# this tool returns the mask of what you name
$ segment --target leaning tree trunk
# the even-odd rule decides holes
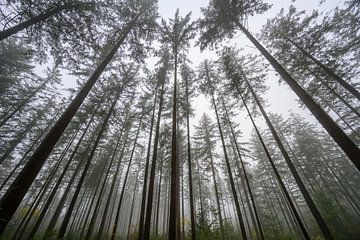
[[[52,201],[56,195],[57,190],[58,190],[63,179],[66,173],[72,162],[72,160],[76,154],[78,149],[81,145],[82,141],[86,134],[88,129],[93,121],[95,115],[97,111],[97,109],[96,109],[83,132],[83,133],[77,143],[71,154],[66,164],[62,170],[62,172],[57,181],[48,198],[46,202],[42,208],[42,210],[35,223],[29,236],[30,239],[34,236],[44,218],[46,213],[49,208]],[[100,103],[99,105],[98,109],[100,107]]]
[[[0,235],[3,233],[7,225],[17,209],[29,188],[38,174],[45,161],[77,111],[91,89],[124,41],[131,30],[137,18],[134,19],[123,31],[122,35],[106,57],[96,69],[92,75],[84,85],[80,91],[73,100],[40,144],[11,186],[0,201],[1,208],[0,209]]]
[[[98,233],[96,239],[101,239],[104,229],[108,214],[108,211],[110,207],[110,202],[111,202],[118,176],[120,172],[120,168],[127,144],[128,138],[128,134],[131,127],[130,125],[129,128],[127,132],[126,132],[124,136],[124,140],[120,154],[116,169],[114,176],[113,176],[111,185],[103,213],[99,227]],[[126,123],[125,121],[124,125]]]
[[[210,149],[210,165],[212,173],[212,176],[214,184],[215,195],[216,199],[217,209],[219,217],[219,222],[220,226],[221,236],[223,238],[225,238],[224,226],[223,225],[223,220],[220,203],[220,199],[219,194],[218,187],[216,179],[216,175],[214,163],[213,156],[213,155]],[[209,132],[207,128],[205,129],[208,136],[209,134]],[[207,141],[209,146],[210,146],[210,142],[208,138]],[[199,187],[201,186],[200,184]]]
[[[213,103],[215,111],[216,118],[222,144],[223,151],[226,165],[229,177],[230,184],[235,204],[236,211],[240,226],[242,237],[243,240],[247,239],[247,233],[246,235],[245,225],[243,220],[241,211],[235,185],[231,168],[226,148],[226,146],[221,126],[220,122],[219,117],[217,106],[215,101],[214,94],[213,90],[211,90],[212,103]],[[209,84],[211,85],[210,81],[211,81],[208,77]]]
[[[152,213],[153,198],[155,175],[157,157],[158,145],[159,141],[160,123],[162,110],[163,106],[164,90],[165,83],[165,79],[166,78],[162,79],[162,85],[160,93],[159,107],[158,111],[157,120],[155,131],[154,143],[153,150],[151,167],[150,172],[149,185],[146,212],[143,239],[140,240],[145,240],[150,238],[151,217]]]
[[[317,222],[321,231],[327,239],[332,239],[333,237],[325,221],[321,215],[310,195],[305,186],[294,165],[291,160],[289,155],[281,141],[275,129],[257,96],[250,83],[244,73],[241,70],[241,73],[244,79],[262,114],[275,140],[288,166],[307,204],[310,210]]]
[[[139,175],[141,167],[141,161],[143,152],[141,152],[140,160],[138,165],[137,168],[135,179],[133,194],[132,193],[133,197],[130,209],[130,216],[127,230],[126,239],[126,240],[130,240],[131,226],[132,221],[133,217],[134,205],[135,207],[136,194],[138,187]]]
[[[259,131],[251,114],[249,109],[248,108],[245,100],[242,95],[238,86],[236,84],[237,90],[242,100],[250,119],[254,128],[263,148],[268,159],[272,169],[274,172],[278,182],[290,206],[290,207],[294,214],[298,224],[303,234],[305,239],[309,240],[311,239],[302,221],[300,216],[295,207],[282,179],[277,169],[271,156]]]
[[[360,102],[360,92],[352,86],[350,84],[337,74],[331,69],[322,63],[308,52],[298,44],[292,40],[288,38],[286,38],[286,40],[293,44],[297,49],[307,57],[309,58],[325,72],[330,76],[344,88],[354,95]]]
[[[111,240],[114,240],[116,235],[117,227],[119,222],[120,212],[124,195],[127,181],[131,166],[132,161],[135,151],[138,139],[139,134],[142,126],[142,124],[144,113],[144,109],[143,107],[139,123],[134,141],[134,143],[131,151],[130,158],[128,164],[127,170],[125,175],[121,193],[117,209],[114,223],[112,229]]]
[[[91,235],[95,227],[95,225],[94,227],[98,214],[98,212],[101,206],[102,201],[104,197],[104,192],[107,185],[107,181],[110,175],[110,173],[114,160],[114,156],[116,153],[119,142],[119,140],[118,140],[115,148],[114,148],[112,156],[107,170],[104,177],[100,191],[96,200],[96,202],[90,221],[86,221],[89,222],[89,226],[86,233],[85,239],[91,239]],[[104,164],[105,167],[108,160],[108,158]],[[101,175],[99,179],[99,185],[101,181]]]
[[[241,23],[237,22],[239,28],[256,47],[276,70],[282,78],[298,96],[308,108],[311,112],[321,124],[325,128],[329,134],[334,140],[342,149],[360,172],[360,150],[336,123],[310,96],[296,81],[281,65],[252,35]],[[327,234],[331,235],[330,233]]]
[[[252,191],[250,185],[247,173],[246,172],[245,167],[240,150],[235,134],[229,115],[226,107],[224,102],[223,100],[223,105],[225,112],[226,118],[229,124],[230,129],[233,140],[235,144],[236,151],[238,155],[243,172],[247,188],[248,189],[254,213],[259,232],[260,238],[262,240],[264,240],[264,235],[260,220],[258,215],[256,206]],[[251,207],[249,204],[249,209],[251,209]],[[247,199],[247,195],[245,191],[245,193]],[[256,229],[256,226],[253,227]]]
[[[81,2],[75,3],[71,3],[71,2],[66,4],[49,9],[45,12],[38,15],[32,18],[0,32],[0,41],[21,31],[33,25],[37,24],[46,20],[51,17],[60,13],[65,10],[70,10],[82,5],[89,5],[89,3],[79,3]]]
[[[139,221],[138,236],[138,240],[142,240],[143,239],[144,229],[145,206],[146,206],[147,184],[148,173],[151,148],[152,136],[154,123],[156,106],[157,92],[157,86],[156,88],[154,98],[153,108],[150,126],[149,138],[148,141],[147,154],[145,164],[144,177],[141,202],[140,216]]]
[[[83,157],[79,160],[75,170],[74,170],[72,175],[67,186],[64,191],[56,208],[48,226],[46,231],[49,232],[53,230],[61,213],[64,208],[65,202],[69,193],[70,193],[72,184],[75,180],[76,176],[77,177],[81,167],[82,166],[85,159],[85,154],[87,154],[88,153],[96,135],[95,132],[92,135],[92,136],[87,145],[86,149],[83,153]]]
[[[174,55],[175,60],[174,67],[175,67],[174,72],[173,102],[172,115],[172,129],[171,152],[171,161],[170,165],[171,173],[171,178],[170,185],[171,183],[170,192],[170,209],[168,239],[171,240],[178,240],[180,236],[179,207],[179,201],[178,197],[179,185],[178,159],[177,152],[177,59],[177,50],[175,50]]]
[[[196,240],[195,218],[195,212],[193,191],[192,184],[192,165],[191,152],[190,131],[189,109],[190,106],[189,101],[189,87],[188,78],[185,79],[186,83],[186,103],[187,109],[186,113],[187,141],[187,152],[188,168],[189,174],[188,172],[189,182],[189,195],[190,207],[191,227],[191,238],[192,240]]]
[[[91,152],[88,158],[80,178],[76,189],[69,206],[67,210],[59,231],[58,235],[57,235],[60,239],[64,237],[68,224],[72,214],[72,212],[75,206],[76,201],[80,192],[82,185],[84,182],[87,173],[91,164],[92,160],[94,156],[103,134],[106,130],[107,128],[108,122],[112,114],[118,99],[123,89],[122,86],[119,90],[118,88],[116,95],[113,100],[110,108],[102,123],[101,128],[98,134]]]
[[[51,188],[51,181],[53,180],[55,173],[59,170],[60,166],[63,161],[66,154],[73,143],[79,130],[77,130],[72,136],[62,152],[56,163],[54,168],[51,171],[44,184],[35,198],[32,205],[29,209],[29,210],[23,218],[21,222],[18,226],[13,237],[13,238],[17,237],[22,240],[22,235],[24,234],[27,227],[35,212],[46,194],[48,188]]]

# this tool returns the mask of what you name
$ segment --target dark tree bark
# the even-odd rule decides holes
[[[95,111],[88,123],[86,127],[83,131],[83,133],[77,143],[72,153],[63,169],[61,174],[57,180],[55,185],[50,194],[46,202],[43,207],[41,212],[36,221],[29,236],[29,239],[32,239],[39,227],[44,218],[46,213],[50,206],[52,201],[56,195],[57,191],[58,190],[65,175],[72,162],[72,160],[77,152],[78,148],[79,148],[82,141],[86,134],[88,129],[93,121],[95,115],[99,106]]]
[[[232,193],[234,200],[237,215],[240,226],[241,231],[242,239],[247,239],[247,233],[246,235],[245,225],[243,220],[238,198],[231,168],[226,148],[226,146],[219,117],[217,106],[215,101],[214,92],[210,77],[207,74],[207,77],[211,93],[212,103],[214,107],[215,111],[216,118],[222,144],[223,151],[228,174]]]
[[[149,187],[147,201],[146,213],[145,218],[144,232],[143,239],[141,240],[146,240],[150,238],[150,229],[151,221],[152,209],[153,201],[154,187],[155,175],[157,156],[158,147],[159,139],[160,127],[161,115],[163,107],[164,94],[165,78],[162,79],[162,84],[160,92],[159,106],[155,131],[154,144],[153,148],[152,161],[150,170]]]
[[[46,193],[48,188],[51,188],[51,181],[52,181],[55,174],[58,170],[61,164],[64,159],[64,157],[72,144],[79,130],[78,130],[71,136],[70,140],[62,152],[57,162],[54,167],[51,171],[44,184],[41,188],[36,197],[30,209],[24,217],[22,221],[19,225],[15,232],[15,234],[13,238],[17,237],[22,240],[22,237],[25,232],[26,228],[35,212],[40,204]]]
[[[333,237],[325,221],[321,215],[310,195],[307,190],[303,182],[291,160],[289,155],[281,141],[275,129],[268,116],[251,85],[244,73],[241,70],[241,73],[245,81],[247,86],[252,94],[252,95],[260,110],[275,140],[285,160],[300,190],[310,210],[325,237],[332,240]]]
[[[228,121],[232,137],[236,148],[236,152],[238,155],[245,180],[247,188],[248,189],[254,213],[259,232],[258,232],[260,239],[264,240],[264,235],[259,217],[257,211],[256,205],[255,202],[250,185],[250,183],[246,172],[245,167],[240,150],[235,134],[227,109],[223,100],[223,105],[225,112],[227,121]],[[251,207],[249,204],[249,209],[251,209]],[[246,197],[247,199],[247,196],[245,192]],[[256,229],[256,226],[253,227]]]
[[[173,102],[172,115],[172,132],[171,149],[172,147],[171,154],[171,180],[170,185],[171,183],[170,192],[170,209],[169,230],[168,235],[169,240],[175,240],[179,239],[180,235],[179,207],[178,190],[179,192],[179,175],[178,168],[179,168],[177,152],[177,62],[178,58],[177,47],[175,47],[174,57],[175,61],[174,66],[175,67],[174,72]]]
[[[298,224],[301,229],[302,232],[305,239],[310,240],[310,237],[300,217],[300,216],[295,207],[290,196],[280,175],[266,146],[257,127],[251,114],[248,108],[245,100],[242,95],[238,85],[236,85],[237,89],[238,92],[242,100],[250,119],[263,148],[265,152],[270,164],[272,169],[274,172],[278,182],[291,208],[296,218]]]
[[[130,171],[131,165],[135,151],[139,134],[142,126],[144,113],[144,107],[143,107],[140,118],[138,127],[136,133],[133,146],[131,151],[130,158],[128,164],[127,170],[125,176],[122,189],[120,196],[119,202],[116,214],[115,219],[112,230],[111,239],[112,240],[114,240],[116,235],[117,228],[119,223],[120,212],[124,195],[126,187],[127,179],[128,181],[128,176]]]
[[[58,235],[58,238],[63,238],[65,234],[69,221],[77,199],[88,171],[100,141],[103,135],[106,131],[108,122],[112,114],[118,99],[119,98],[122,91],[123,91],[123,87],[120,87],[117,91],[116,95],[113,100],[111,104],[110,108],[104,119],[102,123],[101,128],[94,143],[94,145],[86,163],[80,178],[76,189],[69,206],[67,210],[59,231]]]
[[[111,185],[105,206],[102,218],[101,219],[101,224],[100,222],[98,233],[96,239],[101,239],[105,224],[108,215],[108,211],[110,207],[110,202],[111,202],[114,191],[118,176],[120,172],[120,169],[123,157],[125,153],[125,151],[127,144],[129,131],[131,127],[130,125],[128,130],[127,128],[127,131],[124,136],[124,139],[121,151],[120,150],[120,154],[118,158],[119,159],[117,165],[115,173],[113,177]],[[126,125],[126,121],[128,120],[125,120],[124,125]]]
[[[47,232],[49,232],[54,229],[55,226],[64,207],[65,202],[70,192],[72,184],[75,180],[79,173],[81,166],[82,166],[85,159],[85,154],[88,153],[96,135],[96,131],[95,131],[88,143],[86,149],[83,153],[81,158],[78,163],[77,166],[72,175],[67,186],[64,191],[63,195],[62,195],[53,215],[47,228]]]
[[[152,137],[155,115],[157,95],[157,89],[156,87],[154,98],[153,110],[151,119],[149,136],[148,143],[146,160],[145,165],[144,177],[141,202],[141,206],[139,222],[138,235],[138,240],[142,240],[143,239],[144,229],[145,206],[146,206],[147,186],[148,176],[149,166],[149,162],[150,158]]]
[[[130,210],[129,224],[128,225],[126,239],[129,240],[130,240],[131,226],[132,221],[133,217],[133,212],[136,198],[136,194],[138,187],[138,183],[139,179],[138,179],[141,167],[141,161],[139,161],[139,162],[136,173],[135,179],[136,179],[134,184],[133,197]],[[141,160],[142,158],[142,152],[140,158]]]
[[[194,200],[192,184],[192,165],[191,152],[190,131],[189,109],[190,106],[189,101],[189,85],[187,77],[185,80],[186,82],[186,104],[187,108],[186,115],[187,138],[187,152],[188,168],[189,174],[188,172],[189,182],[189,194],[190,208],[191,228],[191,238],[192,240],[196,240],[195,216],[194,204]]]
[[[90,5],[90,3],[82,3],[78,2],[72,3],[70,2],[65,4],[48,9],[47,11],[31,18],[31,19],[25,21],[7,29],[0,31],[0,41],[21,31],[33,25],[37,24],[46,20],[51,17],[60,13],[66,10],[70,10],[80,6],[83,5]]]
[[[23,169],[0,201],[0,235],[1,235],[20,204],[25,195],[50,153],[84,100],[89,92],[100,76],[119,48],[125,40],[135,22],[134,21],[127,25],[124,29],[121,36],[115,45],[106,57],[96,69],[92,75],[84,85],[80,91],[61,116],[38,147]]]

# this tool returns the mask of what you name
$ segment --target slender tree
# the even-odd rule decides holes
[[[179,16],[179,10],[177,9],[174,19],[169,19],[170,23],[168,25],[163,19],[162,22],[161,31],[162,37],[161,42],[168,44],[170,44],[174,60],[174,71],[173,94],[172,124],[172,143],[171,178],[171,185],[169,231],[169,239],[179,239],[180,230],[179,201],[178,197],[179,187],[179,165],[177,157],[177,136],[176,138],[177,130],[177,109],[178,105],[177,92],[177,87],[178,83],[177,78],[177,72],[179,56],[182,50],[186,49],[189,45],[189,40],[194,37],[194,23],[190,23],[190,17],[191,13],[189,13],[183,18]]]

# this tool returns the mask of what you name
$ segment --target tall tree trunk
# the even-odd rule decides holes
[[[149,138],[148,140],[147,153],[145,165],[144,176],[143,187],[142,192],[141,205],[139,222],[138,235],[138,240],[142,240],[143,239],[144,229],[144,225],[145,209],[146,205],[147,187],[148,176],[149,168],[149,163],[151,152],[151,145],[152,139],[153,127],[154,123],[157,98],[157,85],[156,88],[154,98],[153,108],[150,126]]]
[[[330,76],[344,88],[354,95],[360,102],[360,92],[352,86],[350,84],[337,74],[331,69],[322,63],[317,59],[309,53],[303,48],[298,44],[292,40],[286,37],[286,40],[293,44],[297,49],[307,57],[309,58],[325,72]]]
[[[275,129],[257,96],[250,83],[244,73],[241,71],[242,75],[258,106],[277,144],[290,170],[309,208],[312,214],[316,220],[322,232],[327,239],[332,239],[333,237],[327,225],[316,206],[297,171],[291,160],[289,155],[281,141]]]
[[[118,89],[116,95],[113,100],[110,108],[102,123],[101,128],[98,134],[91,152],[89,157],[88,158],[80,178],[76,189],[69,206],[67,210],[59,231],[58,236],[58,238],[63,238],[64,236],[76,202],[87,173],[91,164],[91,163],[103,134],[106,131],[108,122],[112,114],[118,99],[124,87],[120,87],[122,88]]]
[[[155,220],[155,236],[157,239],[158,235],[158,228],[159,218],[159,214],[161,195],[161,188],[163,168],[164,161],[162,161],[160,167],[159,179],[158,188],[158,193],[157,200],[158,198],[157,204]]]
[[[121,36],[115,45],[106,57],[96,69],[92,75],[84,85],[80,91],[73,100],[43,140],[13,183],[9,189],[4,195],[0,201],[1,208],[0,209],[0,235],[1,235],[20,204],[25,195],[50,153],[84,100],[91,89],[115,54],[126,38],[133,26],[137,18],[128,24],[124,29]]]
[[[158,147],[159,139],[160,127],[161,115],[163,107],[164,89],[165,83],[165,79],[166,78],[162,79],[162,85],[160,93],[159,107],[158,112],[155,133],[153,151],[152,157],[152,161],[150,171],[149,185],[147,201],[146,214],[145,219],[144,230],[143,239],[140,240],[146,240],[150,238],[151,214],[152,215],[153,196],[154,188],[155,175],[157,156]]]
[[[219,217],[219,221],[221,233],[222,238],[226,238],[223,224],[223,219],[221,210],[220,201],[218,186],[216,178],[216,174],[215,169],[214,162],[212,154],[210,154],[210,164],[212,173],[213,183],[214,181],[215,198],[216,196],[217,209]]]
[[[211,92],[212,101],[215,111],[216,118],[222,144],[223,151],[228,174],[230,183],[231,189],[233,196],[236,209],[237,216],[240,224],[242,239],[247,239],[247,236],[244,222],[243,220],[241,211],[235,185],[231,168],[226,148],[226,144],[224,138],[220,121],[217,107],[214,96],[214,90],[212,88]],[[212,85],[209,76],[208,78],[209,84]],[[213,88],[212,86],[210,87]]]
[[[174,67],[174,77],[173,96],[172,119],[172,129],[171,152],[171,168],[170,166],[171,172],[171,180],[170,185],[171,183],[170,194],[170,214],[169,225],[168,240],[178,240],[180,237],[180,233],[179,210],[179,201],[178,197],[179,185],[179,174],[178,170],[179,164],[178,165],[177,146],[177,60],[178,54],[176,49],[174,55],[175,60]]]
[[[45,215],[49,208],[51,203],[54,198],[59,187],[67,171],[70,166],[75,155],[82,142],[82,141],[86,134],[88,129],[93,121],[95,115],[97,111],[100,106],[100,104],[99,103],[99,107],[96,109],[88,123],[76,145],[72,153],[63,169],[61,174],[58,179],[47,200],[43,207],[41,212],[36,222],[35,223],[29,236],[29,239],[32,239],[39,227]]]
[[[44,185],[41,189],[41,194],[38,199],[36,204],[34,200],[34,205],[30,213],[30,214],[25,222],[23,222],[23,227],[22,231],[17,231],[15,232],[20,233],[19,238],[19,239],[23,239],[23,234],[24,234],[27,227],[39,206],[42,200],[45,196],[47,192],[47,189],[51,188],[51,183],[54,179],[55,174],[59,169],[61,164],[64,160],[66,155],[74,141],[79,131],[79,128],[70,138],[70,140],[65,147],[57,161],[54,168],[53,168],[48,177]],[[20,230],[20,225],[19,228]]]
[[[282,78],[298,96],[308,108],[311,112],[321,124],[325,128],[329,134],[334,140],[342,149],[354,164],[359,171],[360,169],[360,150],[343,131],[336,123],[311,97],[296,81],[275,59],[252,35],[242,24],[238,23],[239,28],[256,47],[276,70]],[[327,232],[326,235],[331,236],[331,232]]]
[[[76,231],[81,233],[79,235],[81,239],[84,238],[85,231],[89,222],[89,218],[92,211],[95,208],[94,203],[96,206],[96,199],[97,193],[101,186],[101,179],[106,169],[106,163],[110,155],[110,153],[108,153],[105,157],[104,159],[106,159],[105,162],[99,171],[99,176],[96,182],[95,190],[93,194],[92,194],[90,207],[87,209],[87,213],[82,216],[80,216],[78,221],[79,223],[79,229],[82,224],[82,220],[84,223],[82,227],[80,232],[78,229]],[[76,217],[77,217],[75,213],[77,212],[73,213],[72,214],[73,218],[71,224],[68,224],[69,233],[70,231],[71,233],[71,229],[70,226],[75,225]],[[74,209],[78,209],[81,205],[81,202],[78,202],[77,208]],[[99,156],[100,154],[101,156],[101,150],[100,152]],[[86,187],[84,191],[85,193],[86,189]],[[75,192],[78,189],[76,188]],[[71,206],[71,201],[70,204]],[[84,213],[86,212],[85,210]],[[66,213],[65,216],[66,218]]]
[[[114,191],[118,176],[120,172],[120,168],[125,151],[127,145],[129,130],[130,132],[131,124],[124,136],[124,140],[120,154],[115,173],[112,179],[112,181],[111,185],[103,213],[99,227],[98,233],[96,239],[101,239],[104,229],[106,221],[108,218],[108,211],[110,207],[110,202],[111,202]],[[125,119],[124,126],[126,126],[127,119],[126,121]],[[123,127],[122,130],[123,132]]]
[[[65,190],[64,191],[63,195],[62,195],[53,215],[47,228],[47,232],[49,232],[53,230],[60,215],[62,210],[64,209],[64,205],[68,195],[70,192],[72,184],[75,180],[85,159],[85,154],[88,153],[96,135],[96,130],[87,145],[86,149],[83,154],[76,167],[76,168],[73,173]]]
[[[310,240],[310,237],[300,217],[300,216],[295,207],[290,196],[280,175],[266,146],[264,142],[252,116],[249,109],[248,108],[246,102],[241,93],[238,85],[236,85],[237,89],[238,92],[242,100],[250,119],[254,128],[263,148],[268,159],[272,169],[283,192],[296,218],[298,224],[301,229],[302,232],[305,239]]]
[[[70,3],[72,2],[58,6],[49,9],[45,12],[33,17],[30,19],[2,31],[0,31],[0,41],[21,31],[31,26],[39,23],[44,21],[53,16],[65,10],[70,10],[82,5],[90,5],[90,3],[79,3],[81,2],[74,3]]]
[[[192,181],[192,164],[191,151],[190,130],[189,109],[190,106],[189,101],[189,87],[188,78],[185,79],[186,87],[186,108],[187,106],[186,117],[187,137],[187,153],[188,167],[189,187],[189,194],[190,208],[191,228],[191,238],[192,240],[196,240],[195,216],[194,198],[193,194]]]
[[[120,196],[119,203],[118,205],[114,223],[112,229],[111,240],[114,240],[115,238],[118,225],[119,222],[120,212],[125,191],[129,173],[130,171],[132,161],[135,151],[138,139],[139,134],[142,126],[144,113],[144,107],[143,107],[140,118],[139,123],[135,137],[133,146],[131,151],[130,158],[128,164],[127,170],[125,175],[121,193]]]
[[[257,226],[255,224],[254,227],[256,230],[258,226],[258,231],[256,231],[261,240],[264,240],[264,235],[259,217],[257,211],[255,202],[248,177],[240,150],[232,124],[232,123],[229,116],[228,111],[225,104],[223,99],[223,101],[222,101],[225,112],[226,118],[229,124],[230,129],[234,144],[235,144],[236,152],[239,158],[246,184],[250,197],[256,220]],[[249,203],[249,209],[251,213],[251,207]],[[248,197],[245,190],[246,199]],[[239,170],[239,174],[241,174],[240,171],[240,167]]]
[[[128,225],[126,239],[129,240],[131,239],[130,235],[131,231],[131,225],[133,217],[133,212],[135,204],[136,196],[136,192],[138,188],[138,183],[139,179],[138,179],[141,167],[141,161],[143,152],[141,152],[141,154],[139,162],[136,173],[134,187],[132,201],[130,209],[131,209],[130,212],[129,224]]]
[[[58,114],[53,117],[42,131],[37,136],[30,146],[26,151],[18,162],[6,178],[3,182],[0,187],[0,190],[1,192],[6,184],[14,174],[19,167],[26,161],[28,155],[33,149],[37,144],[39,140],[43,138],[43,137],[46,133],[50,127],[51,127],[55,120],[58,116]]]
[[[102,201],[103,197],[104,199],[104,194],[105,188],[107,185],[107,180],[109,177],[110,172],[114,161],[114,156],[116,152],[120,141],[118,139],[111,158],[110,163],[107,170],[105,174],[105,178],[104,179],[99,193],[96,202],[92,216],[89,222],[89,226],[85,236],[85,239],[91,239],[91,235],[95,227],[95,222],[98,215],[98,212],[100,208]],[[108,157],[105,164],[104,162],[105,167],[108,160]],[[100,183],[101,181],[101,177],[100,175],[99,182]]]

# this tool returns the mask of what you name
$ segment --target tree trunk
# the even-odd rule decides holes
[[[52,230],[53,230],[60,215],[62,210],[64,209],[64,205],[68,195],[70,192],[72,183],[74,182],[76,177],[77,177],[81,167],[85,158],[85,156],[83,156],[79,161],[76,168],[73,173],[65,190],[64,191],[63,195],[62,195],[54,213],[47,228],[47,232],[49,232]],[[95,131],[91,139],[88,144],[86,149],[83,154],[86,154],[89,150],[91,145],[94,140],[95,135]]]
[[[63,238],[64,236],[75,205],[77,199],[83,183],[90,166],[93,158],[97,149],[97,147],[101,139],[104,132],[106,131],[108,122],[112,114],[118,99],[123,89],[122,87],[118,89],[115,97],[111,104],[111,106],[105,118],[102,123],[101,128],[98,134],[91,152],[89,157],[88,158],[78,183],[77,187],[73,196],[70,204],[67,210],[61,226],[58,234],[58,238]]]
[[[144,229],[145,206],[146,206],[147,186],[148,173],[149,169],[149,164],[151,148],[152,137],[154,121],[155,117],[156,104],[157,96],[157,86],[156,88],[154,97],[154,101],[152,115],[151,119],[149,136],[147,149],[147,153],[145,165],[143,187],[142,192],[140,216],[139,221],[138,236],[138,240],[142,240],[143,239]]]
[[[214,94],[213,90],[211,90],[212,101],[214,106],[216,118],[217,118],[217,123],[220,134],[225,161],[228,173],[231,188],[235,204],[238,220],[239,220],[242,237],[243,240],[247,239],[247,236],[245,227],[244,222],[242,218],[242,215],[236,190],[235,184],[234,183],[233,176],[230,164],[227,153],[226,146],[221,126],[219,118],[217,106],[215,101]],[[208,77],[209,84],[211,85],[211,81]]]
[[[88,5],[89,3],[88,4],[84,3],[71,3],[71,2],[66,4],[49,9],[45,12],[38,15],[30,19],[16,25],[5,30],[0,32],[0,41],[21,31],[31,26],[39,23],[44,21],[53,16],[65,10],[70,10],[75,8],[81,5]]]
[[[114,240],[115,238],[118,225],[119,222],[120,212],[125,191],[129,173],[130,171],[132,161],[136,147],[138,139],[139,134],[142,126],[142,122],[144,114],[144,109],[143,107],[137,130],[130,156],[127,169],[124,180],[122,190],[120,196],[119,202],[116,214],[115,221],[112,228],[111,240]]]
[[[47,125],[38,135],[27,150],[26,151],[19,161],[3,182],[0,187],[0,190],[1,192],[6,184],[14,174],[19,167],[24,163],[27,158],[28,154],[31,152],[38,142],[46,133],[50,127],[51,127],[58,115],[55,115],[49,122]]]
[[[239,28],[256,47],[276,70],[282,78],[298,96],[308,108],[311,112],[321,124],[325,128],[329,134],[334,140],[339,145],[349,158],[354,164],[359,171],[360,169],[360,150],[343,131],[336,123],[311,97],[295,80],[274,58],[252,35],[242,24],[238,23]],[[331,236],[330,232],[327,233],[327,235]]]
[[[111,158],[110,163],[107,170],[105,174],[105,177],[103,182],[95,204],[94,211],[92,214],[91,220],[89,221],[89,225],[88,229],[86,233],[85,239],[91,239],[91,235],[95,227],[94,227],[96,219],[98,215],[98,212],[100,208],[104,194],[105,188],[107,185],[107,180],[109,177],[110,172],[114,161],[114,156],[116,152],[120,141],[119,140],[121,139],[118,139]],[[101,181],[101,176],[99,179],[99,185]],[[108,159],[108,157],[106,161],[107,163]],[[103,165],[106,166],[106,163]]]
[[[80,91],[73,100],[43,140],[16,179],[0,201],[1,206],[0,211],[0,235],[2,234],[11,218],[14,214],[32,183],[39,172],[42,166],[69,123],[95,83],[128,35],[137,18],[133,21],[123,30],[123,34],[109,53],[99,66],[96,69],[92,75],[84,85]]]
[[[291,172],[310,210],[312,214],[316,220],[322,232],[327,239],[332,239],[333,237],[327,225],[316,206],[306,188],[303,182],[291,160],[289,155],[281,141],[275,129],[257,96],[244,73],[241,71],[245,81],[255,100],[272,134]]]
[[[72,160],[77,152],[78,148],[79,148],[82,141],[86,134],[88,129],[93,121],[95,115],[97,111],[100,106],[100,104],[99,103],[99,107],[96,109],[88,123],[76,145],[72,153],[62,171],[60,176],[59,177],[46,202],[43,207],[41,212],[37,220],[34,225],[30,234],[29,239],[32,239],[39,227],[46,213],[49,208],[51,203],[54,198],[59,187],[66,173],[72,162]]]
[[[191,152],[190,131],[189,109],[190,106],[189,101],[189,93],[188,80],[186,77],[186,104],[187,108],[186,115],[187,138],[187,153],[189,182],[189,194],[190,208],[191,228],[191,238],[192,240],[196,240],[195,216],[194,198],[193,194],[192,181],[192,165]]]
[[[61,154],[57,162],[54,167],[51,171],[44,184],[41,188],[34,201],[32,205],[32,206],[27,213],[23,218],[22,222],[19,225],[15,232],[15,234],[13,238],[17,237],[17,233],[18,234],[20,234],[17,238],[22,239],[22,236],[25,232],[26,228],[35,212],[40,204],[46,193],[48,188],[51,188],[51,181],[52,181],[55,174],[58,170],[64,158],[64,157],[72,144],[78,132],[77,130],[72,136],[70,140]]]
[[[113,177],[111,185],[105,206],[103,214],[96,239],[101,239],[106,220],[107,220],[108,213],[109,207],[110,209],[110,204],[116,183],[116,181],[120,172],[120,168],[125,151],[128,139],[128,134],[131,127],[130,125],[129,128],[126,133],[124,137],[124,140],[122,148],[120,152],[120,154],[115,173]],[[128,120],[125,120],[124,125],[126,125],[126,121]]]
[[[223,102],[223,106],[225,111],[226,117],[228,121],[231,132],[231,134],[233,138],[234,144],[235,142],[236,151],[238,155],[245,180],[246,184],[250,197],[256,220],[257,225],[258,226],[254,225],[255,230],[258,227],[258,237],[262,240],[264,240],[264,235],[259,217],[257,211],[255,202],[248,177],[246,171],[245,167],[240,150],[235,134],[229,115],[226,107],[224,101]],[[246,193],[245,191],[246,198],[248,198]],[[249,209],[251,209],[251,207],[249,204]],[[240,170],[239,173],[240,175]]]
[[[273,171],[281,188],[284,193],[289,204],[296,218],[298,224],[301,229],[305,239],[310,240],[310,237],[294,205],[291,198],[279,173],[267,148],[255,123],[253,118],[241,93],[238,85],[236,85],[237,89],[238,92],[242,100],[250,119],[258,137],[265,152],[270,164]]]
[[[163,162],[162,160],[160,167],[159,177],[158,188],[158,193],[157,200],[158,198],[157,204],[155,220],[155,238],[159,237],[158,236],[158,228],[159,218],[159,214],[161,195],[161,188],[162,178],[163,166]]]
[[[171,152],[171,180],[170,185],[171,183],[170,194],[170,216],[169,223],[168,240],[179,240],[180,236],[179,207],[178,190],[179,192],[179,177],[178,168],[179,166],[177,156],[177,59],[177,52],[175,49],[174,56],[175,60],[174,67],[175,67],[174,72],[173,102],[172,115],[172,129]]]
[[[134,184],[133,197],[130,209],[130,215],[129,222],[127,230],[127,235],[126,239],[129,240],[130,240],[131,226],[132,221],[133,217],[133,213],[135,202],[136,196],[136,192],[138,187],[138,183],[139,179],[138,179],[141,167],[141,163],[142,155],[143,153],[141,152],[140,160],[137,169],[135,179],[136,179]]]
[[[149,186],[147,201],[146,214],[145,219],[144,232],[143,239],[140,240],[146,240],[150,238],[150,230],[153,200],[154,184],[155,179],[155,175],[157,156],[159,137],[160,127],[161,115],[163,106],[164,90],[165,83],[165,79],[166,78],[162,79],[162,85],[160,93],[159,107],[158,111],[157,120],[155,131],[154,143],[153,150],[151,167],[150,171]]]

